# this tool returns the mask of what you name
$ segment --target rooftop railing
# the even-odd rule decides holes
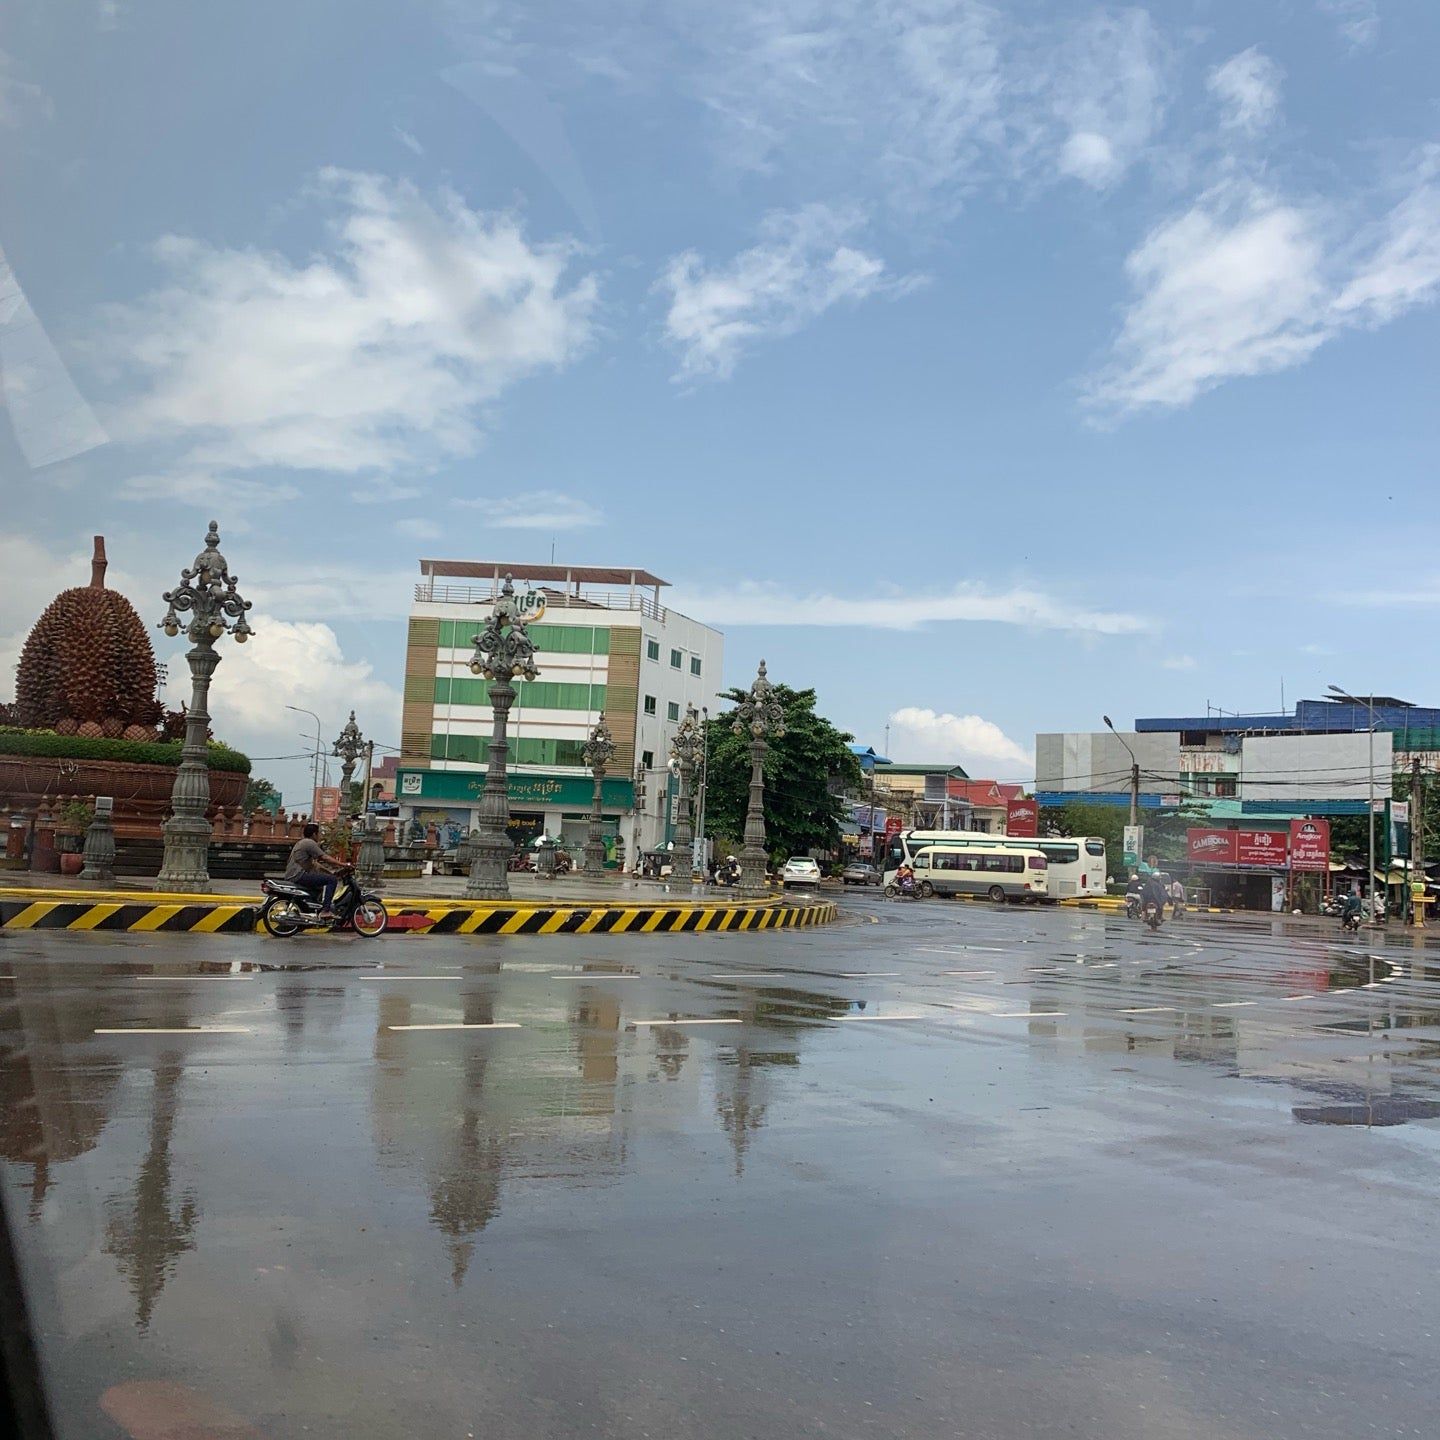
[[[650,596],[627,588],[617,589],[573,589],[562,593],[545,590],[546,610],[598,610],[638,612],[663,624],[670,612]],[[498,587],[490,582],[475,584],[449,584],[426,580],[416,584],[414,596],[416,602],[467,605],[492,605],[498,596]]]

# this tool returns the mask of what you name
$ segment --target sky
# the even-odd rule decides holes
[[[1153,715],[1278,708],[1333,684],[1440,705],[1430,657],[1440,600],[1437,367],[1440,350],[1440,6],[1413,0],[1176,0],[1152,7],[958,0],[290,0],[201,7],[182,0],[12,0],[0,42],[0,385],[0,694],[9,695],[24,634],[57,589],[87,580],[91,534],[107,535],[111,580],[152,620],[215,517],[257,635],[243,650],[225,642],[211,700],[215,729],[303,807],[312,710],[330,741],[351,707],[377,744],[398,747],[405,619],[420,556],[638,566],[665,577],[671,605],[725,631],[727,685],[748,683],[763,656],[774,679],[817,690],[821,713],[897,760],[954,760],[986,779],[1030,775],[1035,734]],[[181,648],[156,631],[157,655],[182,675]]]

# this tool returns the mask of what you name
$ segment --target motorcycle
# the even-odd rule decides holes
[[[1341,923],[1342,933],[1358,933],[1361,923],[1361,914],[1359,910],[1343,913],[1341,917]]]
[[[346,865],[336,872],[338,883],[331,905],[332,918],[322,918],[319,898],[300,886],[285,880],[263,880],[260,888],[268,896],[260,912],[261,924],[268,934],[277,938],[290,938],[302,931],[317,929],[326,931],[349,930],[364,938],[377,938],[388,926],[388,913],[382,900],[375,893],[362,891],[356,882],[354,868]]]
[[[1145,904],[1143,910],[1143,920],[1153,933],[1158,931],[1162,922],[1161,907],[1152,901]]]
[[[740,872],[738,866],[722,866],[715,873],[715,883],[720,886],[731,887],[738,885],[740,878]]]
[[[902,898],[911,899],[919,898],[920,892],[912,876],[901,880],[888,883],[884,886],[883,894],[888,899]]]
[[[1133,920],[1139,918],[1140,912],[1140,897],[1138,892],[1126,894],[1125,905],[1125,911],[1127,918]]]

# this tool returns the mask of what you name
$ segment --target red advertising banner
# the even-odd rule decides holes
[[[1038,815],[1037,802],[1031,799],[1014,799],[1007,804],[1006,832],[1009,836],[1034,837],[1038,834]]]
[[[1321,819],[1297,819],[1290,822],[1290,863],[1296,871],[1328,871],[1330,844],[1329,821]]]
[[[1288,857],[1288,834],[1281,831],[1242,831],[1236,831],[1237,843],[1237,863],[1241,865],[1251,865],[1273,867],[1284,867]]]
[[[312,818],[322,824],[328,824],[339,817],[341,805],[341,793],[339,787],[319,786],[314,790]]]
[[[1236,864],[1236,844],[1237,832],[1217,829],[1191,828],[1187,830],[1187,847],[1188,857],[1192,864]]]
[[[1187,831],[1187,853],[1192,864],[1259,866],[1282,869],[1288,860],[1288,835],[1281,831],[1232,830],[1205,828],[1192,828]]]
[[[903,827],[901,818],[896,816],[887,817],[885,828],[885,833],[887,837],[891,837],[900,833]]]

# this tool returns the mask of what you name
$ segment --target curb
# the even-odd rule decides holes
[[[686,904],[577,905],[393,900],[389,931],[426,935],[645,934],[789,929],[832,923],[839,913],[833,901],[796,905],[774,902],[722,905]],[[14,898],[0,894],[0,930],[65,930],[87,932],[255,933],[260,906],[237,896],[219,899],[181,896],[166,902],[136,895],[127,898],[95,899],[62,892],[47,898]]]

